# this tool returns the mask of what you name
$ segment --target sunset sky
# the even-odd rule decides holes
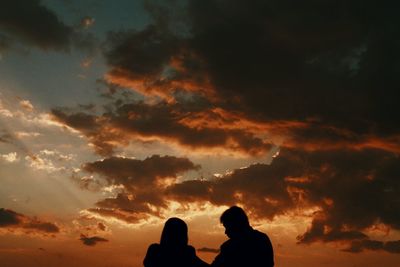
[[[212,262],[220,245],[227,239],[218,218],[227,207],[239,204],[248,214],[253,227],[268,234],[274,247],[276,267],[400,267],[400,92],[400,5],[394,1],[374,0],[157,0],[5,0],[0,2],[0,265],[7,267],[56,267],[140,267],[149,244],[158,242],[163,224],[170,217],[180,217],[188,223],[190,242],[203,260]]]

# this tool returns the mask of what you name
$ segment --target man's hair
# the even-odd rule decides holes
[[[250,226],[248,218],[246,214],[243,209],[237,206],[233,206],[231,207],[225,211],[223,213],[220,218],[221,223],[225,225],[231,225],[242,227],[246,227]]]

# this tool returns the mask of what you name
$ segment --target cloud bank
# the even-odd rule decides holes
[[[319,242],[336,242],[346,244],[345,251],[381,250],[398,254],[397,241],[379,241],[370,237],[369,228],[381,224],[394,230],[400,230],[399,168],[400,138],[397,110],[399,71],[397,60],[399,56],[398,29],[392,26],[400,22],[391,3],[364,0],[361,12],[359,2],[339,1],[303,1],[297,4],[290,1],[232,1],[194,0],[171,6],[149,2],[146,6],[154,22],[141,30],[135,29],[110,33],[104,45],[103,54],[109,69],[105,77],[107,83],[114,88],[110,94],[110,101],[102,114],[77,109],[53,108],[52,115],[55,120],[82,133],[105,160],[86,164],[84,170],[101,175],[109,185],[122,185],[124,190],[114,197],[102,200],[90,211],[134,223],[153,215],[160,216],[162,209],[167,209],[169,201],[177,201],[182,204],[207,202],[218,206],[240,204],[255,218],[274,220],[276,216],[313,209],[312,224],[297,238],[300,244]],[[147,164],[158,158],[135,161],[113,157],[115,150],[134,141],[156,140],[192,151],[221,151],[253,157],[267,154],[274,146],[281,149],[270,165],[255,164],[218,177],[182,181],[177,179],[177,173],[195,169],[195,164],[187,160],[177,160],[186,167],[172,169],[168,175],[157,168],[148,173]],[[140,94],[142,100],[126,101],[115,97],[115,90],[127,90]],[[168,162],[176,162],[177,158],[168,158]]]
[[[12,232],[17,231],[21,231],[25,233],[41,234],[44,235],[55,234],[60,232],[60,228],[56,224],[49,222],[42,221],[35,217],[32,218],[9,209],[0,208],[0,229],[4,229]]]

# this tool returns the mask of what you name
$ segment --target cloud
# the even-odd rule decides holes
[[[18,0],[16,1],[6,1],[2,3],[2,7],[0,13],[0,26],[7,36],[11,39],[16,39],[21,42],[25,42],[45,50],[51,49],[60,50],[67,50],[70,44],[70,39],[73,32],[72,28],[61,22],[55,13],[46,7],[38,0],[30,0],[28,1]]]
[[[0,211],[0,226],[3,227],[7,226],[14,225],[18,224],[20,220],[18,219],[19,214],[11,210],[6,210],[8,209],[1,208]]]
[[[334,1],[328,1],[327,5],[314,4],[310,1],[288,8],[288,3],[279,1],[208,1],[189,1],[182,5],[171,6],[149,2],[145,5],[154,21],[148,27],[110,33],[105,43],[103,52],[109,67],[106,79],[109,84],[135,90],[143,95],[147,102],[112,103],[104,114],[98,115],[80,111],[53,110],[54,119],[83,133],[97,152],[104,156],[111,155],[116,148],[126,146],[130,140],[155,140],[180,146],[188,150],[204,151],[219,150],[227,153],[255,156],[265,155],[274,144],[307,150],[324,150],[377,148],[400,153],[399,141],[400,131],[395,116],[397,91],[388,86],[381,90],[379,80],[396,81],[398,76],[390,63],[393,57],[385,51],[398,50],[391,46],[391,38],[397,34],[387,26],[399,18],[382,6],[378,15],[383,20],[375,21],[365,20],[356,12],[357,8],[352,2],[341,6]],[[330,14],[331,10],[338,10],[338,16],[309,16],[309,14]],[[366,3],[366,14],[375,14],[375,7]],[[212,18],[205,19],[203,13],[211,14]],[[376,71],[370,69],[375,65]]]
[[[298,237],[299,244],[308,244],[316,242],[339,242],[347,244],[369,239],[368,230],[379,222],[394,230],[400,230],[400,221],[396,212],[400,204],[398,193],[400,188],[397,177],[400,176],[399,159],[397,155],[380,149],[309,151],[281,148],[279,156],[275,157],[270,165],[264,164],[254,164],[244,168],[234,170],[222,176],[206,179],[178,181],[176,175],[178,171],[182,172],[197,168],[187,159],[154,156],[143,160],[112,158],[87,164],[83,169],[92,173],[103,174],[108,184],[122,185],[125,190],[114,197],[106,198],[96,204],[98,208],[88,210],[91,212],[125,221],[129,223],[137,223],[151,215],[162,216],[162,211],[168,209],[168,201],[176,201],[184,205],[188,203],[210,203],[216,206],[227,206],[239,204],[245,208],[253,218],[273,220],[277,216],[295,212],[300,214],[304,211],[313,209],[312,221],[308,229]],[[168,176],[172,176],[172,180],[165,180]],[[355,248],[347,251],[355,251]]]
[[[52,113],[55,120],[84,134],[98,153],[110,157],[97,164],[102,168],[87,169],[90,173],[102,174],[108,183],[122,185],[124,191],[98,202],[91,212],[135,223],[151,215],[160,216],[160,210],[168,208],[168,201],[178,201],[182,204],[208,202],[216,206],[240,204],[255,218],[272,220],[279,215],[314,210],[308,229],[298,237],[298,243],[333,242],[349,245],[347,251],[356,252],[366,249],[397,252],[397,241],[372,240],[367,229],[379,223],[399,231],[400,188],[399,179],[400,127],[398,123],[398,91],[395,84],[399,84],[397,61],[400,49],[397,41],[399,17],[388,3],[364,3],[362,15],[357,3],[330,1],[319,3],[308,0],[295,4],[289,1],[230,1],[196,0],[187,2],[175,12],[169,12],[166,5],[151,4],[147,7],[155,22],[142,29],[110,33],[104,47],[104,55],[109,68],[106,79],[113,87],[109,96],[111,101],[102,115],[80,110],[54,109]],[[130,173],[147,173],[147,170],[126,168],[123,162],[132,162],[110,156],[116,148],[126,146],[130,140],[159,141],[179,146],[192,152],[219,149],[228,153],[252,156],[265,155],[273,145],[280,146],[280,152],[270,165],[254,164],[218,177],[178,182],[174,173],[171,180],[157,178],[153,172],[147,177],[138,175],[130,179]],[[144,101],[114,99],[111,95],[123,88],[128,88],[139,93]],[[133,166],[146,164],[134,161]]]
[[[170,177],[175,178],[177,174],[190,170],[195,170],[200,168],[186,158],[180,158],[172,156],[164,156],[154,155],[143,160],[118,157],[112,157],[90,163],[86,163],[83,167],[84,170],[90,173],[97,173],[103,175],[110,184],[119,185],[123,185],[127,188],[132,188],[148,186],[152,186],[159,180]]]
[[[34,106],[32,104],[29,100],[20,100],[20,102],[19,103],[22,108],[29,112],[32,112],[34,110]]]
[[[273,220],[276,216],[294,213],[311,217],[311,223],[306,231],[297,237],[298,244],[309,244],[317,242],[337,243],[350,246],[344,251],[355,252],[373,248],[374,243],[369,244],[369,229],[379,223],[393,230],[400,230],[400,221],[396,212],[400,207],[399,190],[400,162],[397,154],[380,149],[304,151],[291,148],[281,148],[279,155],[273,159],[271,164],[254,164],[244,168],[236,169],[231,172],[221,176],[204,179],[180,181],[176,179],[176,172],[195,169],[195,165],[186,160],[173,158],[171,162],[179,162],[187,164],[186,168],[166,168],[173,173],[158,172],[153,166],[159,166],[164,164],[150,164],[145,161],[160,162],[160,156],[148,158],[142,161],[131,159],[111,158],[96,162],[83,168],[92,173],[103,174],[108,184],[123,185],[124,190],[115,197],[106,198],[97,203],[97,208],[90,209],[89,212],[131,223],[137,223],[152,216],[162,217],[163,211],[168,210],[170,201],[175,201],[183,205],[193,203],[210,203],[216,206],[242,205],[253,219],[266,219]],[[392,251],[396,251],[395,241],[388,241],[387,245],[382,245],[382,251],[389,251],[386,246],[390,247]],[[167,157],[163,159],[168,163],[171,159]],[[173,176],[169,181],[164,179],[169,176]],[[315,210],[312,214],[306,212],[310,210]]]
[[[0,154],[0,159],[4,160],[5,161],[10,163],[19,161],[19,158],[16,152],[11,152],[7,154]]]
[[[25,233],[50,234],[55,234],[60,232],[60,228],[56,224],[42,221],[36,218],[37,217],[32,218],[9,209],[0,208],[0,228],[6,229],[12,232],[16,230],[19,230]]]
[[[133,209],[125,210],[119,208],[118,205],[114,205],[113,208],[108,207],[104,208],[93,208],[87,209],[88,213],[95,216],[99,216],[103,218],[115,219],[129,224],[136,224],[144,220],[149,218],[149,213],[143,212],[138,211]]]
[[[215,248],[212,248],[205,247],[197,249],[198,252],[202,252],[213,253],[219,253],[220,250]]]
[[[329,1],[324,4],[316,4],[312,1],[292,5],[285,1],[208,1],[189,1],[179,7],[150,2],[146,6],[154,22],[145,29],[111,33],[104,52],[109,68],[108,82],[138,91],[146,96],[153,95],[166,99],[169,103],[176,100],[176,92],[184,91],[203,95],[215,106],[228,112],[240,111],[244,118],[273,123],[278,121],[301,122],[311,122],[310,127],[288,134],[292,141],[301,146],[301,140],[307,139],[308,147],[332,147],[332,141],[340,139],[338,146],[355,147],[373,147],[382,146],[399,152],[398,139],[400,131],[395,117],[398,93],[392,85],[381,89],[382,80],[394,85],[398,79],[392,52],[399,50],[393,38],[399,33],[389,25],[399,22],[398,17],[384,3],[377,6],[365,3],[365,16],[377,16],[378,20],[366,20],[357,11],[357,5],[353,3],[340,4],[336,1]],[[338,16],[329,16],[333,9],[337,12]]]
[[[115,112],[107,112],[100,116],[93,115],[83,112],[70,112],[59,109],[53,109],[52,113],[55,120],[79,131],[88,137],[97,152],[102,155],[108,155],[112,153],[115,147],[127,145],[130,140],[159,140],[169,143],[174,143],[187,149],[196,150],[214,150],[245,155],[263,155],[271,149],[272,145],[264,136],[263,127],[256,128],[254,122],[237,119],[238,115],[226,113],[221,110],[203,107],[202,103],[186,102],[171,104],[164,102],[149,104],[138,102],[117,106]]]
[[[399,159],[397,154],[377,149],[322,151],[307,151],[282,148],[279,155],[274,159],[270,165],[262,164],[252,165],[246,168],[238,169],[221,177],[205,180],[195,180],[176,183],[168,187],[165,192],[165,197],[182,203],[207,202],[219,206],[224,205],[228,206],[236,204],[242,205],[250,214],[254,218],[262,218],[273,219],[278,215],[314,209],[312,216],[312,222],[307,231],[298,237],[299,244],[307,244],[318,242],[340,242],[348,244],[355,241],[368,239],[368,229],[379,223],[383,224],[394,230],[400,230],[400,222],[396,212],[400,204],[398,194],[400,187],[396,177],[400,177]]]
[[[10,143],[12,140],[13,139],[11,135],[6,132],[4,132],[0,134],[0,142],[5,143]]]
[[[53,50],[65,52],[69,51],[71,47],[77,48],[83,51],[89,52],[91,54],[94,52],[97,41],[93,34],[81,31],[94,23],[94,19],[84,18],[80,27],[75,27],[65,24],[54,11],[49,8],[40,0],[23,0],[9,1],[2,1],[0,15],[0,51],[8,50],[14,47],[35,47],[44,50]]]
[[[107,126],[106,121],[99,117],[85,113],[81,112],[69,114],[64,111],[57,109],[52,109],[52,119],[58,123],[60,123],[78,131],[79,131],[89,138],[90,141],[97,153],[101,155],[108,155],[112,154],[115,146],[119,143],[125,144],[127,143],[124,139],[125,135],[118,132]]]
[[[44,149],[35,154],[32,154],[25,157],[26,164],[32,168],[32,169],[45,171],[49,173],[66,170],[72,168],[71,163],[74,159],[76,155],[72,154],[63,154],[56,150],[50,150]]]
[[[182,202],[203,201],[208,201],[215,205],[220,206],[224,205],[229,206],[239,203],[247,208],[248,211],[259,217],[273,219],[275,215],[283,214],[294,207],[295,204],[284,178],[290,175],[297,176],[301,175],[300,169],[296,170],[296,166],[288,160],[276,160],[275,164],[270,165],[262,164],[257,164],[241,169],[236,169],[230,174],[208,181],[197,180],[187,181],[177,184],[172,185],[167,189],[166,193],[169,198]]]
[[[230,205],[239,204],[245,207],[253,217],[272,219],[276,216],[290,212],[314,209],[312,216],[312,222],[306,232],[297,237],[300,244],[308,244],[316,242],[340,242],[348,244],[354,242],[354,248],[347,251],[355,252],[357,247],[363,248],[369,241],[368,230],[379,222],[394,230],[400,230],[400,221],[395,210],[400,208],[400,199],[398,195],[400,184],[397,179],[400,175],[399,159],[397,154],[377,149],[322,151],[308,151],[288,149],[281,149],[279,156],[273,159],[271,165],[259,164],[235,170],[231,173],[211,180],[186,181],[174,184],[167,188],[166,197],[184,203],[207,201],[215,205]]]
[[[0,136],[0,142],[5,143],[10,143],[12,139],[12,136],[6,131],[2,130]]]
[[[82,166],[82,170],[89,173],[100,175],[107,183],[107,185],[122,186],[123,190],[114,197],[106,198],[96,203],[97,208],[89,209],[90,212],[102,215],[108,217],[113,217],[130,223],[139,221],[148,217],[149,214],[155,215],[159,215],[159,209],[168,207],[159,190],[166,187],[170,183],[176,180],[178,174],[188,171],[200,169],[194,164],[186,158],[179,158],[171,156],[164,156],[154,155],[143,160],[117,157],[112,157],[99,161],[88,163]]]
[[[97,243],[102,242],[108,242],[108,240],[104,238],[96,236],[90,237],[86,236],[82,234],[81,235],[80,239],[84,245],[89,246],[95,246]]]
[[[396,253],[396,254],[400,253],[400,240],[394,241],[389,241],[385,242],[381,241],[366,239],[362,240],[357,240],[352,242],[348,248],[343,250],[343,251],[355,253],[359,253],[365,250],[380,251],[385,251],[391,253]]]

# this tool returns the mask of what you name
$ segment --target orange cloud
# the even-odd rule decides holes
[[[17,231],[21,231],[24,233],[29,234],[31,233],[45,235],[50,235],[55,234],[60,232],[60,228],[56,224],[42,221],[34,217],[34,218],[29,217],[9,209],[0,208],[0,229],[3,228],[10,232]]]
[[[263,155],[270,150],[272,146],[267,138],[263,135],[256,133],[254,127],[249,129],[246,126],[252,123],[244,121],[239,128],[239,123],[227,121],[225,123],[228,127],[221,125],[206,124],[201,127],[197,124],[191,125],[189,122],[193,116],[195,124],[197,118],[202,116],[203,108],[199,106],[200,112],[196,107],[185,106],[191,103],[171,104],[163,102],[155,104],[147,104],[139,102],[137,103],[127,104],[117,107],[116,113],[107,113],[97,116],[81,112],[71,113],[57,109],[53,110],[54,119],[81,132],[88,137],[97,152],[103,155],[110,155],[115,147],[120,146],[127,145],[130,140],[160,140],[166,143],[171,143],[194,150],[213,149],[246,155]],[[238,116],[230,119],[239,120]]]

